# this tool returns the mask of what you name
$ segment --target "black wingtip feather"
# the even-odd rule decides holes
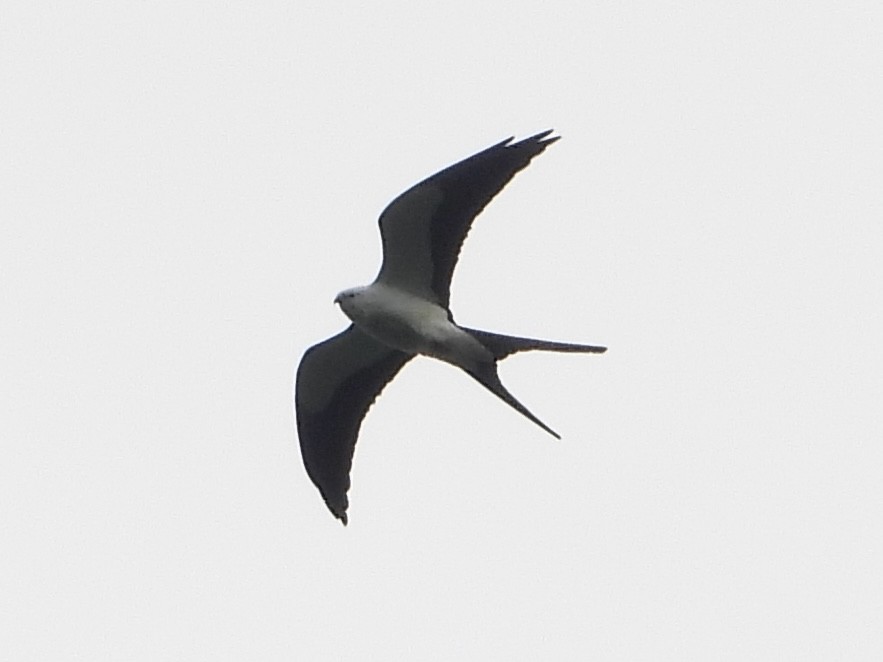
[[[545,145],[550,144],[560,139],[562,136],[556,136],[543,140],[548,136],[554,132],[554,129],[548,129],[532,136],[520,142],[540,142]]]
[[[349,505],[346,493],[343,494],[343,501],[338,500],[332,500],[320,487],[320,492],[327,507],[334,517],[341,521],[341,522],[345,527],[348,523],[348,519],[347,510]]]
[[[532,145],[539,145],[544,148],[549,145],[559,140],[562,136],[555,136],[548,138],[546,137],[554,132],[554,129],[549,129],[515,142],[515,136],[510,136],[486,149],[485,151],[495,150],[500,148],[515,149]]]

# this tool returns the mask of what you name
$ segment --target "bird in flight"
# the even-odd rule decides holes
[[[301,359],[295,378],[296,423],[305,468],[333,515],[346,524],[352,459],[362,419],[383,388],[411,358],[420,354],[456,365],[495,395],[554,437],[561,437],[520,403],[500,382],[496,363],[511,354],[531,350],[584,353],[603,353],[606,347],[514,337],[457,325],[449,308],[450,285],[460,249],[475,217],[508,182],[559,137],[550,137],[551,129],[515,143],[510,137],[429,177],[395,198],[379,216],[384,261],[376,278],[371,285],[344,290],[333,299],[352,322],[345,331],[309,348]]]

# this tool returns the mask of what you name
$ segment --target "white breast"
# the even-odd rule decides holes
[[[376,283],[361,289],[353,296],[340,301],[341,307],[350,319],[364,331],[387,345],[403,351],[427,355],[466,368],[481,362],[492,360],[492,355],[474,338],[451,322],[446,309],[430,301],[381,283]]]

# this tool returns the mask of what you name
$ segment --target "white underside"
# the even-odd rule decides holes
[[[375,282],[369,286],[346,291],[350,296],[340,296],[339,302],[345,314],[363,331],[386,345],[402,351],[430,356],[467,369],[480,363],[492,361],[493,355],[474,338],[451,322],[445,309],[430,301],[381,282]]]

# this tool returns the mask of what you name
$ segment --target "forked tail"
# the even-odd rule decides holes
[[[602,353],[606,351],[606,347],[543,340],[505,335],[468,328],[460,327],[478,340],[493,354],[495,359],[499,360],[518,352],[536,350],[559,352],[582,353]]]
[[[539,426],[557,439],[561,438],[559,434],[554,431],[540,420],[514,397],[502,384],[498,375],[496,363],[486,363],[473,370],[466,370],[466,372],[482,385],[516,410]]]

